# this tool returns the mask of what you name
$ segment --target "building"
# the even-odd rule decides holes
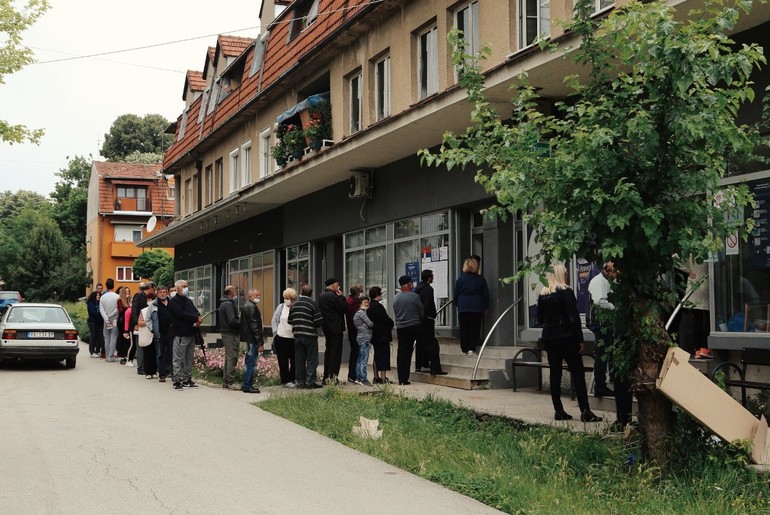
[[[219,292],[226,283],[263,290],[263,311],[270,314],[284,287],[309,282],[319,293],[327,276],[343,278],[344,287],[357,283],[382,286],[391,300],[398,276],[433,268],[439,307],[448,302],[464,257],[480,254],[492,298],[486,324],[492,325],[515,302],[516,307],[490,340],[493,345],[510,345],[519,339],[536,339],[528,306],[534,303],[527,284],[504,285],[497,279],[515,274],[517,261],[529,253],[530,235],[520,219],[490,220],[481,213],[492,201],[468,172],[421,168],[416,151],[437,146],[445,130],[464,131],[471,111],[464,91],[459,88],[446,39],[451,28],[461,28],[472,51],[483,42],[494,50],[484,64],[489,99],[504,113],[510,98],[508,88],[525,69],[544,97],[558,100],[570,92],[561,79],[578,68],[559,53],[542,52],[533,43],[539,35],[570,43],[574,37],[553,21],[570,18],[573,2],[526,2],[522,0],[380,0],[297,0],[293,2],[262,1],[261,35],[236,56],[227,53],[233,39],[223,35],[207,53],[203,72],[188,74],[184,92],[185,108],[175,127],[175,141],[164,156],[163,173],[173,174],[180,190],[174,223],[143,240],[142,245],[174,247],[177,276],[187,279],[205,312],[215,308],[211,291]],[[720,323],[743,309],[747,294],[732,287],[751,253],[748,248],[741,253],[725,255],[711,265],[712,347],[732,347],[759,337],[770,348],[767,337],[744,330],[732,332]],[[330,102],[331,133],[318,149],[308,148],[292,157],[270,153],[279,136],[310,121],[314,105]],[[770,7],[758,4],[742,21],[736,40],[770,44]],[[752,305],[770,305],[770,263],[751,272],[756,295]],[[736,174],[726,181],[747,181],[759,193],[770,183],[770,169]],[[438,331],[449,336],[456,328],[455,314],[449,308],[437,320]],[[614,8],[614,1],[596,0],[597,17]],[[757,92],[769,83],[766,70],[756,76]],[[574,259],[572,278],[586,272],[584,263]],[[686,11],[696,2],[672,2]],[[765,231],[758,237],[767,245]]]
[[[88,189],[87,224],[87,266],[92,275],[92,287],[110,278],[115,279],[115,287],[129,286],[133,293],[137,292],[140,279],[133,271],[134,260],[144,250],[136,244],[144,238],[163,227],[173,218],[175,210],[175,194],[174,179],[161,173],[161,164],[141,164],[94,161]],[[173,254],[174,248],[164,248],[169,252]]]

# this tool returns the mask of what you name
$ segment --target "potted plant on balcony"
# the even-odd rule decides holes
[[[276,145],[272,146],[270,151],[273,158],[279,166],[283,166],[287,163],[288,155],[286,148],[280,140]]]
[[[317,149],[321,147],[323,140],[331,138],[331,105],[325,101],[309,107],[307,111],[309,119],[304,124],[304,134],[310,148]]]
[[[286,149],[287,154],[291,156],[294,159],[300,159],[304,153],[305,139],[302,129],[298,125],[292,124],[286,125],[286,131],[283,135],[282,142]]]

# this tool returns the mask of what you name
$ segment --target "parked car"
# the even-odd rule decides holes
[[[79,340],[78,333],[66,310],[62,306],[55,304],[20,303],[9,305],[0,319],[0,362],[21,359],[65,360],[67,368],[74,368],[76,364],[76,357],[79,350]]]
[[[23,298],[19,292],[15,291],[0,291],[0,314],[2,314],[9,305],[19,303],[23,301]]]

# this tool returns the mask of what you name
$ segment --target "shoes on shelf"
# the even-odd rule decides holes
[[[590,409],[587,409],[581,413],[581,421],[584,422],[600,422],[603,420],[602,417],[600,417],[594,414]]]

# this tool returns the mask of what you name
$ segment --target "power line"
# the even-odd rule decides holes
[[[154,66],[134,63],[110,59],[100,59],[96,58],[96,60],[104,62],[125,65],[156,70],[182,74],[186,73],[186,70],[178,70]],[[70,52],[31,46],[26,47],[33,50],[57,53],[81,57],[76,54]]]
[[[187,38],[165,42],[118,50],[97,53],[85,55],[77,55],[70,57],[41,61],[37,61],[31,64],[46,64],[67,61],[91,58],[129,52],[170,45],[218,36],[222,33],[215,33],[201,36]],[[260,26],[255,26],[227,32],[230,33],[242,32],[244,31],[258,29]]]

